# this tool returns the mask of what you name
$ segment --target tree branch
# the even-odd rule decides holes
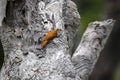
[[[111,19],[108,20],[100,22],[96,21],[97,22],[90,23],[86,31],[83,36],[81,41],[80,44],[75,52],[72,57],[72,61],[73,61],[76,67],[76,69],[78,73],[81,78],[81,80],[88,80],[88,77],[91,73],[97,60],[99,57],[101,50],[103,49],[107,39],[108,39],[109,36],[113,27],[115,21]]]

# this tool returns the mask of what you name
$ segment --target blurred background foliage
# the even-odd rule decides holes
[[[116,71],[115,71],[113,76],[113,80],[120,80],[120,63],[118,67],[117,65]]]
[[[104,3],[103,5],[103,0],[76,0],[79,1],[78,6],[79,9],[78,9],[80,13],[81,17],[81,24],[80,31],[80,35],[81,37],[86,28],[88,24],[89,23],[96,20],[101,20],[102,19],[103,9]]]

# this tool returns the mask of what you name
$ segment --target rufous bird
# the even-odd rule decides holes
[[[43,47],[45,47],[49,41],[53,39],[58,36],[58,31],[61,29],[54,29],[56,30],[52,30],[46,34],[44,39],[41,43],[40,45]]]

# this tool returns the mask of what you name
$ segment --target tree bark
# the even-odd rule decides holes
[[[90,78],[90,80],[113,80],[113,77],[115,73],[116,69],[119,64],[120,60],[120,37],[118,37],[120,34],[120,4],[119,6],[120,0],[105,0],[106,4],[105,2],[104,12],[105,12],[103,16],[104,16],[104,19],[112,18],[117,21],[115,22],[114,27],[111,33],[110,37],[107,42],[104,49],[103,49],[95,67],[92,74]]]
[[[79,47],[77,48],[76,52],[75,52],[72,57],[71,49],[72,51],[73,40],[79,26],[79,24],[80,16],[78,12],[75,4],[70,0],[20,0],[16,0],[12,1],[10,0],[8,4],[7,2],[7,7],[9,7],[10,11],[6,9],[6,16],[5,21],[1,27],[0,32],[1,39],[3,46],[5,55],[4,57],[4,61],[5,61],[1,70],[0,75],[1,80],[87,80],[99,56],[100,52],[104,46],[105,42],[107,39],[112,29],[113,23],[114,25],[114,20],[108,20],[101,22],[95,22],[90,24],[88,28],[88,29],[84,35]],[[58,29],[62,30],[58,33],[58,37],[57,37],[52,40],[43,48],[40,45],[40,41],[42,41],[47,33],[52,30],[55,30],[53,29]]]
[[[2,21],[5,16],[5,12],[6,8],[7,0],[0,0],[0,26],[2,26]]]

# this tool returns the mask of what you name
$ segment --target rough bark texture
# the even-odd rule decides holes
[[[7,6],[6,18],[3,26],[0,27],[0,35],[4,50],[5,56],[4,62],[0,75],[1,80],[87,80],[88,76],[89,76],[98,57],[100,52],[102,49],[105,43],[104,43],[109,35],[113,25],[114,21],[112,20],[107,20],[107,21],[91,23],[87,31],[83,37],[82,41],[80,45],[82,48],[78,47],[77,51],[73,55],[72,59],[71,56],[71,51],[73,43],[72,40],[73,40],[79,26],[79,23],[80,17],[75,4],[70,0],[19,0],[11,1],[12,0],[8,1]],[[39,45],[41,40],[43,40],[45,34],[54,29],[60,29],[63,31],[60,31],[58,37],[57,37],[52,40],[43,48]],[[9,11],[8,8],[11,10],[13,11]],[[7,14],[8,11],[9,14]],[[97,47],[99,48],[94,48]],[[83,53],[82,55],[80,54]]]
[[[74,63],[77,69],[76,70],[79,75],[80,77],[81,75],[82,80],[88,80],[88,77],[91,73],[98,58],[102,49],[103,49],[107,39],[110,34],[111,31],[113,27],[114,21],[110,19],[102,22],[95,21],[97,22],[90,23],[86,31],[83,36],[80,44],[76,50],[73,56],[72,55],[72,60],[76,63]]]
[[[76,33],[79,26],[80,18],[79,14],[77,11],[76,5],[71,1],[69,0],[50,0],[52,1],[47,0],[41,1],[43,0],[16,0],[14,1],[8,1],[7,9],[14,10],[12,11],[6,10],[9,14],[6,15],[6,20],[5,18],[6,23],[1,28],[1,40],[4,48],[5,56],[5,62],[2,69],[0,74],[1,80],[29,80],[72,80],[76,79],[75,72],[75,68],[70,59],[70,49],[72,45],[72,40]],[[40,47],[39,43],[40,44],[38,39],[43,40],[41,39],[45,37],[43,36],[53,29],[59,29],[63,30],[59,33],[58,37],[49,42],[45,48],[36,49]],[[11,4],[13,5],[11,7],[10,3]]]
[[[0,0],[0,28],[2,25],[3,19],[5,16],[6,4],[7,1],[5,0]],[[1,41],[1,36],[0,39],[0,71],[3,64],[4,60],[4,55]]]
[[[2,21],[5,16],[6,4],[7,0],[0,0],[0,26],[2,26]]]

